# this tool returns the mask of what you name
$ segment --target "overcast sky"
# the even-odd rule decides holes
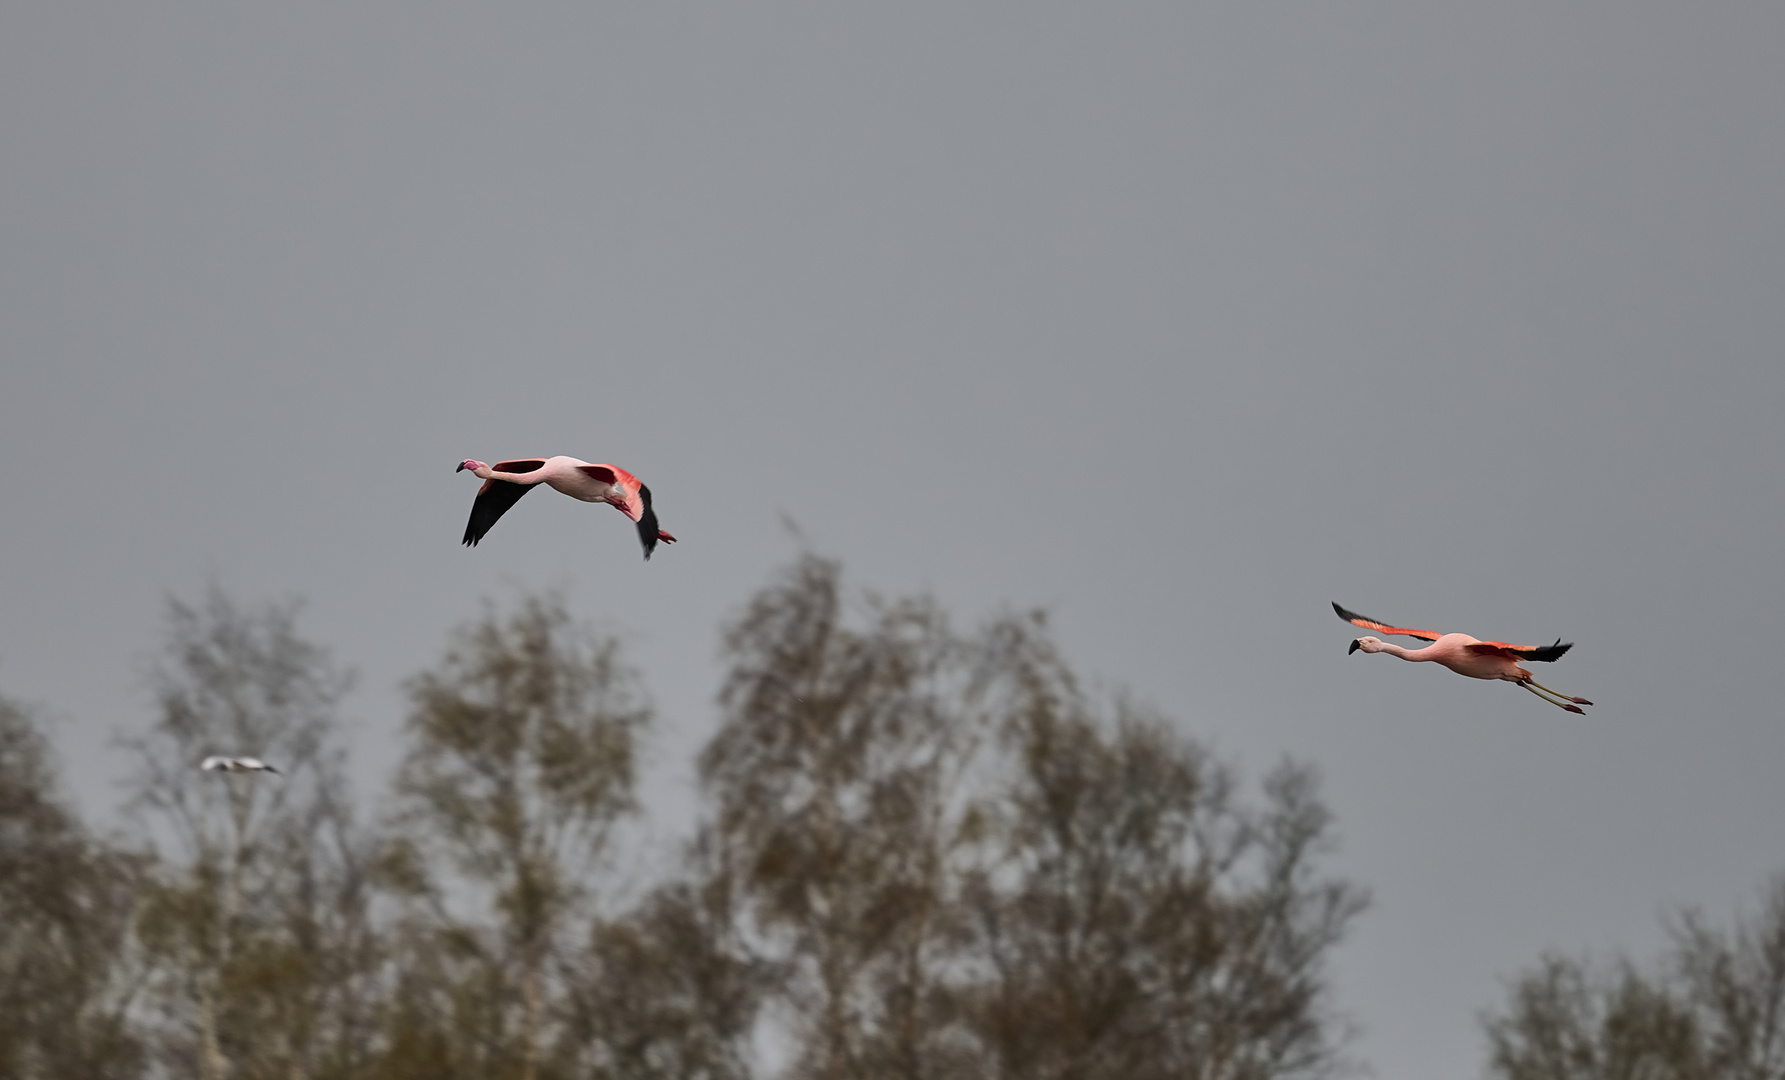
[[[169,596],[194,597],[213,579],[244,600],[305,597],[303,628],[361,674],[349,711],[370,778],[393,763],[405,677],[439,656],[448,627],[521,590],[563,585],[578,615],[624,636],[661,709],[653,799],[672,815],[692,812],[685,763],[713,724],[718,625],[798,550],[783,515],[863,587],[933,591],[967,623],[1006,608],[1049,607],[1068,657],[1107,690],[1131,689],[1256,777],[1286,753],[1319,765],[1343,841],[1331,863],[1377,899],[1338,958],[1339,1002],[1364,1028],[1354,1052],[1388,1080],[1477,1076],[1485,1054],[1477,1017],[1544,948],[1656,950],[1660,915],[1687,902],[1727,917],[1785,864],[1785,725],[1775,688],[1785,540],[1785,7],[1775,3],[899,3],[6,4],[0,22],[0,458],[8,466],[0,550],[0,693],[46,707],[64,756],[99,755],[71,781],[89,806],[105,808],[122,764],[107,741],[151,721],[142,675]],[[458,460],[561,453],[627,466],[651,484],[663,524],[684,541],[645,564],[619,515],[547,495],[523,503],[474,551],[458,545],[476,482],[452,471]],[[1599,703],[1581,719],[1508,687],[1347,651],[1330,600],[1386,620],[1516,642],[1577,641],[1543,681]]]

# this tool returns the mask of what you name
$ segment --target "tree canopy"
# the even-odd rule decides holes
[[[0,705],[0,1011],[25,1023],[0,1025],[0,1074],[33,1077],[365,1078],[821,1080],[974,1077],[1256,1080],[1325,1076],[1340,1066],[1344,1029],[1327,973],[1331,950],[1366,903],[1362,889],[1323,868],[1333,831],[1310,768],[1286,762],[1252,787],[1176,722],[1126,699],[1086,694],[1038,615],[1005,615],[962,630],[936,600],[851,594],[835,562],[805,555],[762,588],[720,632],[725,673],[711,737],[699,754],[699,824],[650,880],[621,875],[615,844],[650,813],[636,765],[654,718],[643,680],[614,640],[578,623],[559,596],[524,597],[451,631],[437,662],[411,679],[403,761],[369,815],[348,792],[340,703],[351,682],[326,650],[300,634],[295,604],[244,605],[214,589],[196,604],[173,603],[152,684],[157,711],[125,739],[133,761],[128,828],[95,833],[61,800],[46,743],[26,709]],[[262,756],[279,774],[198,772],[210,754]]]

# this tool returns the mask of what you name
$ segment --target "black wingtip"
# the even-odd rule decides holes
[[[652,496],[648,487],[641,483],[639,490],[643,511],[636,525],[643,549],[644,561],[649,561],[658,543],[659,526],[652,505]]]
[[[1559,659],[1573,647],[1573,643],[1564,643],[1558,638],[1555,643],[1550,646],[1535,648],[1525,655],[1528,660],[1539,662],[1552,662]]]
[[[1333,611],[1343,620],[1348,622],[1363,617],[1344,608],[1336,602],[1332,602]]]

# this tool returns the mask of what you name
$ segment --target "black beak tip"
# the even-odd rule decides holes
[[[455,472],[464,471],[465,467],[462,461],[455,470]]]
[[[1361,646],[1361,640],[1353,640],[1350,645],[1347,651],[1348,655],[1357,651]]]

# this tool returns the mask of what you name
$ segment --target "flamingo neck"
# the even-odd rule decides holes
[[[1409,649],[1394,643],[1382,642],[1378,651],[1389,654],[1410,662],[1424,662],[1433,659],[1429,654],[1429,647],[1423,647],[1419,649]]]

